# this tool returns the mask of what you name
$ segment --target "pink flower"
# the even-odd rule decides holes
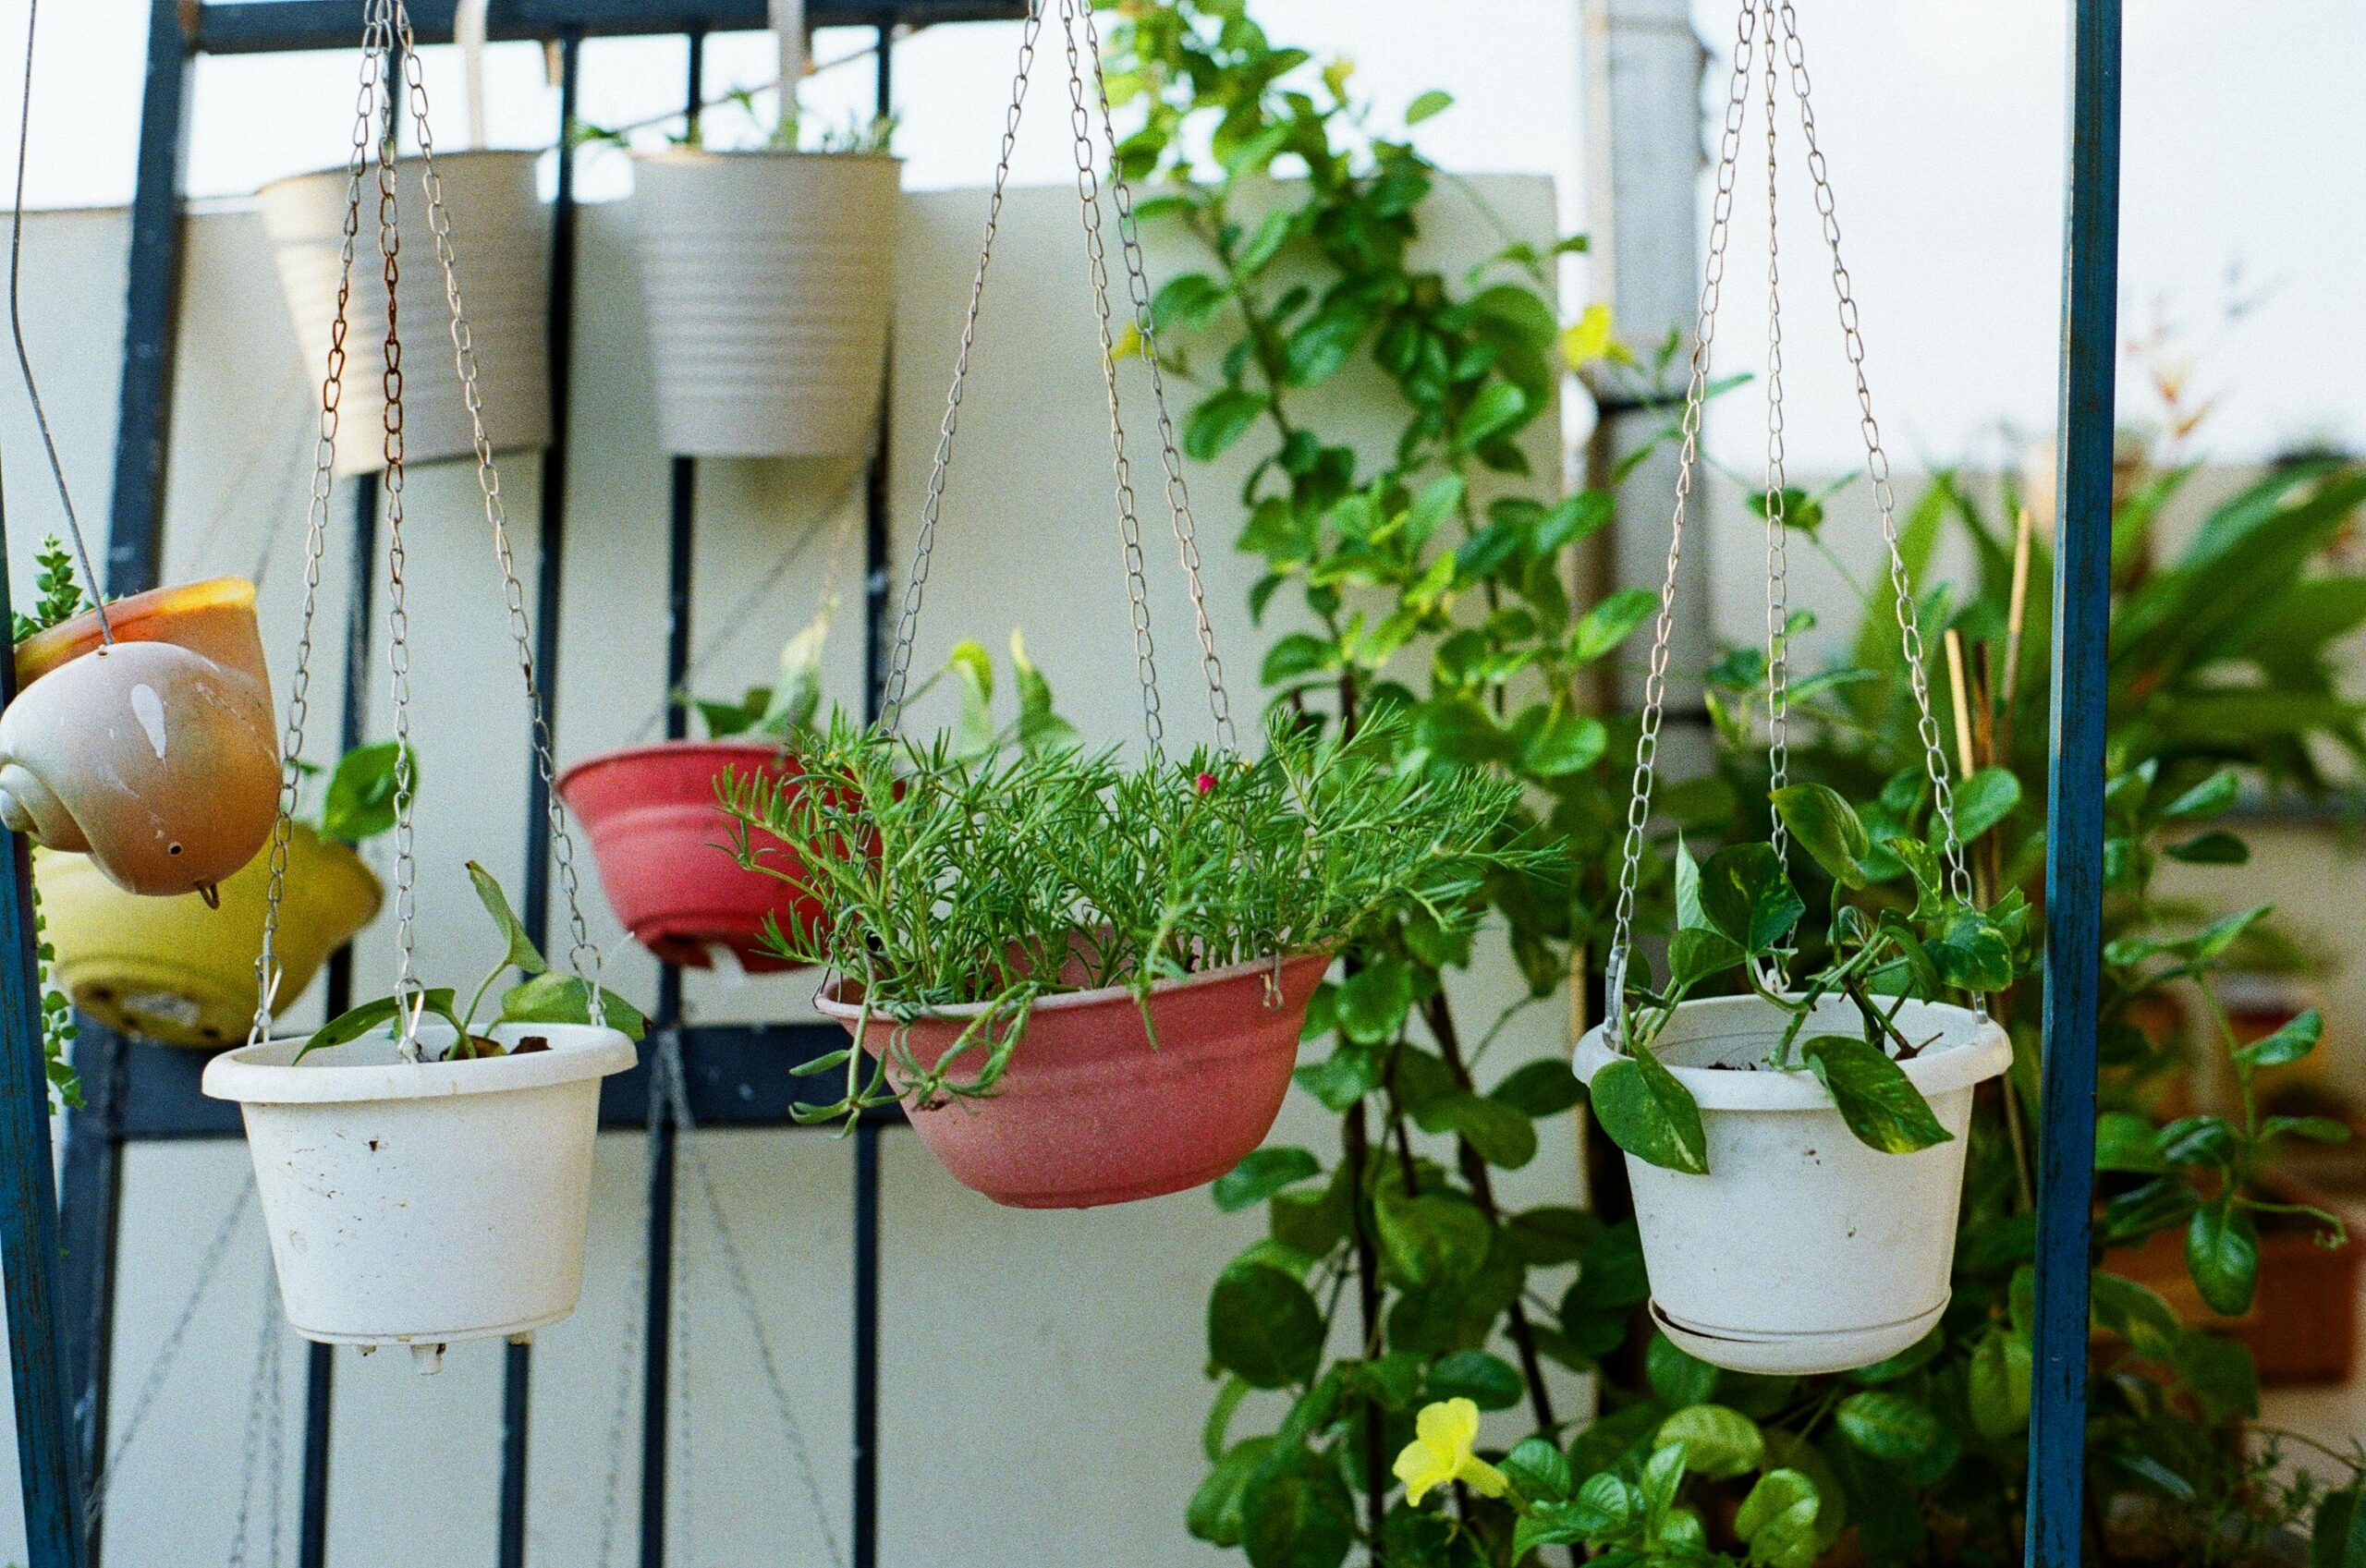
[[[1202,772],[1198,774],[1195,781],[1195,791],[1200,796],[1204,796],[1212,793],[1218,781],[1213,773]]]

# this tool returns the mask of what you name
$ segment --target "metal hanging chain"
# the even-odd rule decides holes
[[[406,481],[404,382],[398,302],[400,265],[396,124],[389,115],[377,140],[378,240],[385,299],[385,321],[382,369],[383,488],[386,533],[388,662],[393,737],[396,748],[393,791],[396,889],[396,970],[393,991],[398,1023],[397,1048],[404,1062],[418,1063],[421,1054],[417,1034],[424,1009],[425,994],[415,975],[416,858],[414,828],[415,778],[409,740],[411,702],[404,523]],[[408,53],[410,40],[398,34],[396,47]],[[393,7],[399,27],[400,4]]]
[[[1110,409],[1120,529],[1148,734],[1154,758],[1162,751],[1163,733],[1136,503],[1126,450],[1115,360],[1116,345],[1100,201],[1103,183],[1092,148],[1092,109],[1097,106],[1112,158],[1106,187],[1116,209],[1136,330],[1152,379],[1170,515],[1189,584],[1219,745],[1226,751],[1238,750],[1228,697],[1214,644],[1185,477],[1150,315],[1151,298],[1131,194],[1115,156],[1116,142],[1091,0],[1061,0],[1060,9],[1069,67],[1071,120],[1078,152],[1078,185]],[[882,701],[882,729],[893,735],[900,723],[913,646],[987,276],[1001,218],[1015,145],[1044,15],[1044,0],[1031,0],[993,186],[982,249],[923,504]],[[1082,58],[1092,54],[1092,91],[1088,94]]]
[[[1778,175],[1776,22],[1773,0],[1762,0],[1755,7],[1760,24],[1764,73],[1768,259],[1767,267],[1767,345],[1765,372],[1766,447],[1764,474],[1767,591],[1765,637],[1770,796],[1787,784],[1788,656],[1787,511],[1781,312]],[[1771,841],[1778,864],[1788,869],[1789,833],[1781,813],[1772,812]]]
[[[392,41],[389,0],[370,0],[365,20],[352,140],[348,165],[348,202],[342,235],[338,290],[321,389],[319,423],[307,517],[305,579],[296,664],[291,682],[282,741],[282,784],[269,850],[269,880],[262,947],[256,965],[258,1001],[248,1043],[258,1045],[269,1038],[281,970],[274,954],[295,817],[302,781],[301,758],[309,712],[310,665],[338,432],[363,180],[380,110],[385,54]]]
[[[12,205],[7,291],[9,322],[19,370],[67,523],[68,534],[95,614],[103,643],[111,646],[114,638],[103,585],[96,575],[35,376],[23,333],[20,301],[24,201],[29,149],[38,18],[38,0],[29,0],[18,143]]]
[[[1122,419],[1108,273],[1102,228],[1102,194],[1091,115],[1087,104],[1076,19],[1076,0],[1059,0],[1069,79],[1070,114],[1077,172],[1076,178],[1101,352],[1100,357],[1108,408],[1120,538],[1130,607],[1138,680],[1142,696],[1144,725],[1153,763],[1164,760],[1164,735],[1137,506]]]
[[[1969,861],[1958,835],[1945,747],[1931,699],[1926,654],[1912,579],[1900,542],[1896,503],[1865,371],[1865,351],[1850,277],[1842,258],[1835,206],[1811,100],[1811,84],[1792,0],[1762,0],[1770,6],[1779,4],[1784,50],[1800,115],[1816,204],[1832,262],[1837,312],[1857,395],[1871,480],[1888,555],[1889,574],[1926,767],[1942,826],[1952,895],[1965,910],[1975,907]]]
[[[482,509],[503,578],[508,618],[525,690],[535,763],[543,789],[557,876],[569,917],[569,968],[586,986],[587,1015],[593,1027],[605,1027],[604,1002],[599,984],[603,958],[592,938],[582,906],[575,845],[557,788],[549,713],[537,680],[531,626],[509,536],[493,447],[486,431],[472,334],[464,307],[429,120],[429,102],[410,19],[404,0],[392,0],[393,19],[417,141],[429,226],[445,289],[455,362],[470,422]]]
[[[1659,735],[1663,716],[1683,533],[1699,461],[1700,435],[1728,240],[1743,123],[1751,80],[1756,0],[1745,0],[1738,19],[1733,67],[1718,158],[1705,272],[1689,363],[1689,378],[1680,426],[1681,444],[1669,543],[1646,677],[1615,915],[1614,938],[1606,966],[1606,995],[1613,1027],[1623,1027],[1625,989],[1645,829],[1650,813]]]
[[[226,1257],[256,1191],[252,1182],[242,1182],[200,1260],[190,1293],[152,1362],[98,1473],[91,1478],[82,1513],[83,1531],[87,1535],[103,1514],[113,1481],[123,1458],[134,1442],[177,1361],[204,1298]]]
[[[1110,165],[1110,183],[1142,360],[1150,374],[1171,522],[1187,578],[1218,745],[1227,756],[1238,750],[1224,674],[1208,610],[1188,483],[1167,396],[1138,218],[1119,156],[1093,6],[1084,5],[1081,17]]]
[[[982,241],[916,537],[887,675],[882,689],[881,732],[893,735],[900,723],[918,620],[923,598],[972,348],[1011,170],[1017,136],[1042,25],[1042,0],[1031,0],[1021,35],[1012,101],[1006,114]]]
[[[689,1136],[696,1127],[688,1102],[677,1045],[669,1044],[670,1067],[660,1066],[664,1096],[680,1136],[679,1147],[687,1152],[714,1232],[729,1284],[743,1311],[794,1464],[809,1501],[833,1568],[844,1568],[845,1559],[831,1524],[805,1435],[787,1394],[785,1379],[763,1325],[749,1270],[726,1217],[704,1149]]]

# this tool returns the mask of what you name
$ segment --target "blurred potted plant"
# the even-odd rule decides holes
[[[1339,945],[1375,918],[1415,906],[1456,930],[1477,918],[1471,897],[1489,869],[1523,858],[1501,839],[1516,794],[1507,784],[1388,768],[1383,750],[1274,729],[1257,761],[1213,754],[1126,769],[1113,758],[1055,746],[969,761],[945,739],[922,747],[839,726],[806,754],[806,787],[787,792],[762,776],[732,781],[725,803],[742,826],[794,842],[876,842],[878,856],[807,862],[829,923],[768,932],[784,957],[829,969],[818,1005],[848,1026],[855,1045],[814,1066],[845,1068],[847,1092],[823,1118],[901,1099],[924,1141],[957,1179],[1000,1202],[1031,1207],[1081,1207],[1142,1198],[1213,1181],[1257,1147],[1287,1095],[1307,1006]]]
[[[256,1010],[256,965],[262,951],[272,850],[267,846],[220,887],[215,907],[192,893],[163,899],[135,897],[106,881],[84,857],[43,850],[35,857],[35,879],[47,916],[55,981],[76,1006],[119,1032],[177,1045],[213,1050],[244,1039]],[[354,847],[393,828],[396,744],[385,742],[355,748],[330,772],[318,815],[291,822],[287,856],[287,887],[274,952],[283,970],[277,1006],[292,1007],[329,954],[348,942],[375,916],[382,900],[381,885]]]
[[[784,28],[779,111],[768,127],[740,94],[758,130],[752,145],[721,149],[695,117],[679,144],[636,154],[633,210],[663,444],[671,453],[689,456],[860,459],[871,451],[883,383],[893,295],[901,163],[888,152],[892,120],[827,129],[811,124],[797,101],[805,63],[801,18]]]

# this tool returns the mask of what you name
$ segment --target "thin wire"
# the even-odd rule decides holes
[[[64,512],[70,538],[92,602],[104,643],[111,645],[114,640],[103,589],[94,570],[32,368],[21,324],[20,290],[24,200],[29,148],[39,0],[29,0],[23,91],[12,209],[8,289],[9,320],[17,359]]]

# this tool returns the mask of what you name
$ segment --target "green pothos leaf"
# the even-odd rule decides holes
[[[1846,1123],[1860,1141],[1880,1151],[1896,1154],[1909,1153],[1950,1140],[1953,1136],[1938,1122],[1927,1100],[1896,1063],[1860,1036],[1823,1035],[1805,1040],[1799,1051],[1834,1099]]]
[[[1593,1077],[1589,1092],[1597,1115],[1608,1135],[1622,1149],[1654,1165],[1687,1173],[1706,1173],[1708,1168],[1704,1132],[1697,1101],[1648,1048],[1604,1065]]]

